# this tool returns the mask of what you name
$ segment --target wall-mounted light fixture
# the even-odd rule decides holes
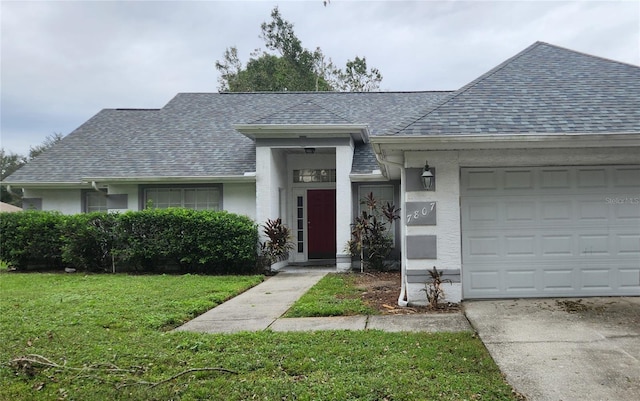
[[[435,175],[431,168],[429,167],[428,162],[425,162],[425,166],[421,175],[422,184],[424,189],[426,190],[430,190],[433,188],[435,181]]]
[[[307,147],[305,148],[304,149],[305,153],[308,154],[314,154],[316,149],[312,147]]]

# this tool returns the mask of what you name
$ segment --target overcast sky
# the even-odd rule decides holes
[[[383,75],[381,91],[448,90],[457,89],[538,40],[579,51],[640,66],[640,1],[359,1],[333,0],[325,8],[321,0],[301,1],[100,1],[69,1],[15,2],[2,0],[0,4],[1,24],[1,146],[8,151],[27,154],[30,146],[37,145],[53,133],[68,134],[103,108],[160,108],[179,92],[216,92],[218,87],[215,61],[222,59],[225,48],[236,45],[244,62],[251,51],[264,46],[259,36],[261,23],[270,19],[270,10],[277,5],[285,19],[293,23],[295,32],[307,49],[319,47],[340,66],[357,55],[366,57],[369,66],[377,67]]]

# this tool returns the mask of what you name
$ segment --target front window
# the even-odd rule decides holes
[[[85,213],[100,212],[108,212],[107,203],[107,197],[105,194],[101,193],[92,190],[83,191],[83,197],[84,209],[83,207]]]
[[[293,183],[309,183],[332,182],[336,182],[336,169],[302,169],[298,170],[293,170]]]
[[[178,207],[199,210],[220,210],[220,189],[216,187],[157,187],[153,188],[144,188],[144,206],[163,209],[173,207]]]

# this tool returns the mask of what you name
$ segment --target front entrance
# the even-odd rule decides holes
[[[308,259],[331,259],[336,257],[336,189],[307,190],[307,218],[308,240]]]

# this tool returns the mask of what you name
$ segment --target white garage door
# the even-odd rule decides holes
[[[461,170],[461,209],[463,266],[462,271],[463,297],[467,299],[568,296],[640,295],[640,166],[575,166],[569,167],[499,168],[470,168]]]

